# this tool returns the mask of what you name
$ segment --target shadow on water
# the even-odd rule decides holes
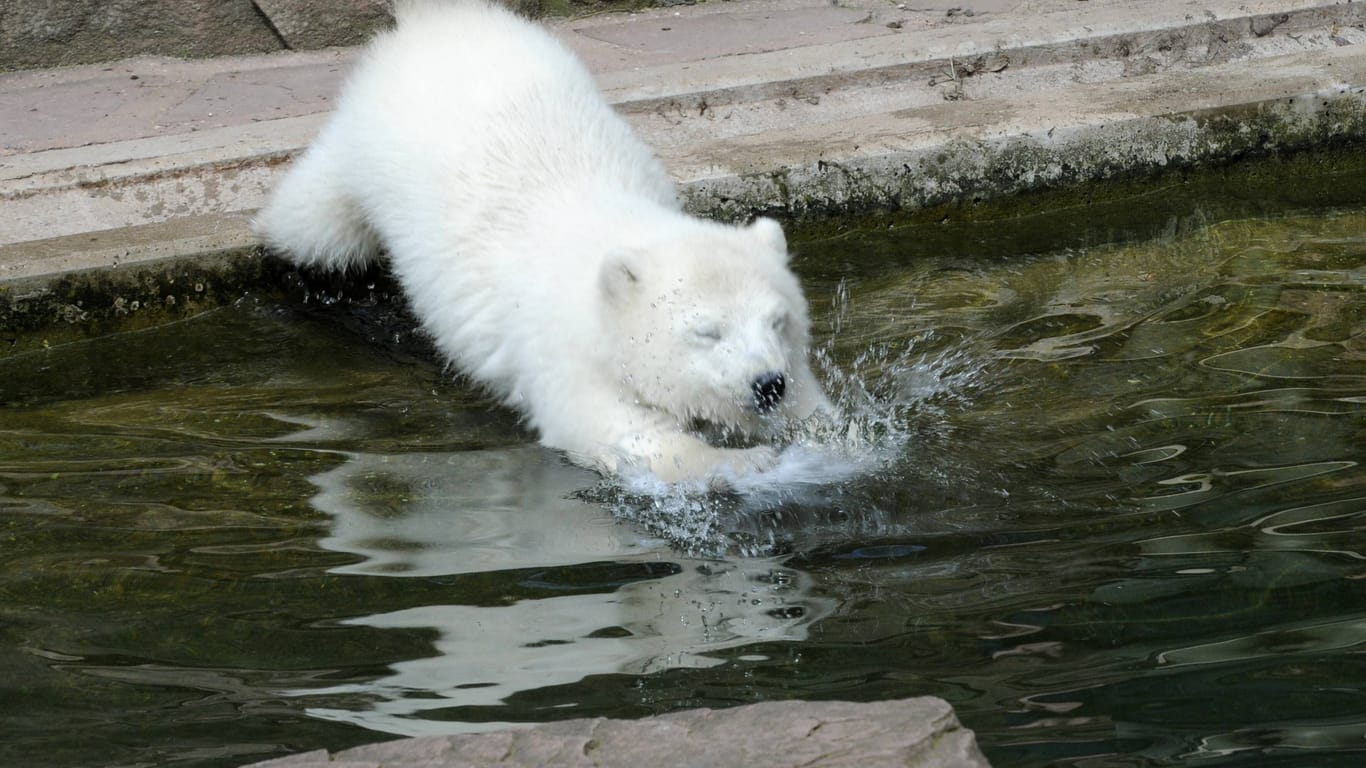
[[[604,481],[536,447],[512,416],[448,377],[384,306],[320,311],[256,297],[176,325],[0,359],[0,596],[1,764],[232,765],[322,746],[335,749],[393,734],[448,733],[585,716],[633,717],[685,708],[788,698],[870,700],[934,693],[951,701],[996,765],[1356,766],[1366,731],[1366,555],[1360,546],[1366,517],[1366,319],[1366,213],[1346,208],[1272,217],[1191,220],[1150,240],[1020,251],[1004,262],[965,252],[927,253],[923,224],[832,232],[795,242],[817,322],[818,363],[846,419],[832,429],[795,435],[777,469],[719,494]]]

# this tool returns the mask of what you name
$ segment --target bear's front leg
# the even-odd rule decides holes
[[[627,437],[619,453],[627,464],[647,468],[657,478],[668,483],[701,481],[713,484],[725,482],[736,477],[766,470],[777,464],[778,450],[772,446],[764,445],[741,449],[715,447],[695,436],[677,430],[666,432],[638,433]]]
[[[777,463],[778,449],[767,445],[741,449],[715,447],[685,431],[679,423],[665,414],[644,407],[588,397],[582,399],[578,408],[553,410],[550,417],[536,420],[544,446],[566,451],[575,462],[609,474],[619,474],[629,467],[646,470],[664,482],[697,481],[724,484],[728,479],[769,469]],[[583,417],[592,413],[591,420]]]
[[[797,421],[803,421],[813,417],[832,419],[836,417],[837,411],[826,395],[824,389],[817,380],[808,363],[803,362],[793,371],[787,410],[789,417]]]

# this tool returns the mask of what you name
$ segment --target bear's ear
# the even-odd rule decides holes
[[[610,301],[621,301],[639,287],[640,275],[639,259],[633,258],[634,254],[628,253],[615,253],[609,255],[602,264],[599,277],[600,284],[604,297]]]
[[[759,240],[763,247],[773,253],[777,254],[783,264],[788,263],[788,254],[786,240],[781,227],[777,222],[769,218],[761,217],[755,219],[748,227],[750,233]]]

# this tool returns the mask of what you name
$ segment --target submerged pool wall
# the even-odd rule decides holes
[[[930,4],[920,12],[869,1],[830,5],[782,0],[720,4],[560,22],[554,29],[586,59],[606,93],[673,170],[688,208],[724,220],[767,214],[817,228],[834,216],[879,215],[909,222],[984,221],[1030,215],[1051,205],[1082,221],[1152,193],[1134,185],[1146,181],[1197,195],[1200,184],[1258,185],[1277,195],[1333,195],[1334,189],[1294,189],[1308,168],[1357,179],[1366,138],[1366,4],[1289,0],[1092,4],[1047,0],[1024,10],[989,2],[970,18]],[[292,290],[302,297],[319,291],[257,247],[248,219],[288,160],[304,146],[319,126],[355,49],[190,61],[145,59],[0,76],[6,135],[0,168],[0,357],[78,338],[168,322],[235,300],[248,290]],[[338,291],[384,291],[369,278]]]

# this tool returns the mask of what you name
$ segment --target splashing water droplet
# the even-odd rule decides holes
[[[893,479],[907,468],[911,457],[949,438],[944,416],[951,410],[966,408],[985,371],[971,341],[945,347],[928,330],[905,344],[877,343],[859,351],[847,364],[836,364],[837,333],[812,353],[813,367],[824,381],[836,415],[790,426],[779,438],[784,447],[775,465],[760,472],[725,477],[724,490],[702,482],[665,484],[647,473],[628,474],[586,493],[621,518],[641,526],[689,554],[707,556],[731,553],[750,556],[767,555],[786,549],[791,527],[811,518],[811,512],[849,517],[841,508],[844,491],[878,475]],[[848,307],[847,289],[837,301],[837,316]],[[877,509],[859,513],[877,515]]]

